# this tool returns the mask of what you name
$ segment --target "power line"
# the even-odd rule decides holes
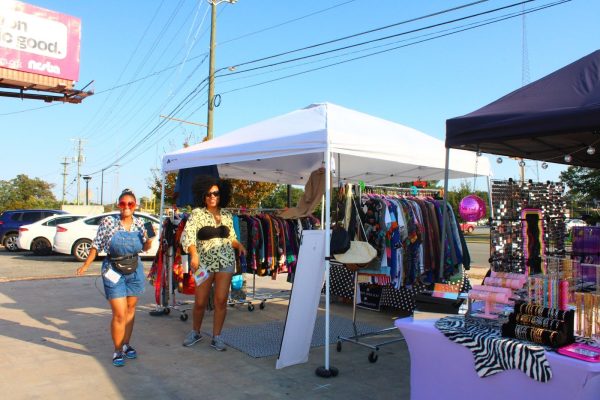
[[[224,41],[217,44],[222,45],[245,38],[274,29],[278,28],[285,25],[305,19],[325,12],[345,5],[353,2],[357,0],[349,0],[311,13],[289,20],[285,21],[281,23],[264,28]]]
[[[485,2],[490,0],[480,0],[478,1],[451,8],[443,10],[433,13],[403,21],[377,28],[342,37],[328,41],[322,42],[296,49],[287,51],[280,53],[233,65],[237,68],[246,65],[275,58],[282,56],[318,47],[365,35],[371,33],[414,22],[440,15]],[[527,0],[523,2],[536,1],[534,0]]]
[[[239,71],[235,70],[216,76],[228,76],[284,64],[331,53],[356,47],[409,34],[434,28],[492,13],[534,1],[536,0],[525,0],[520,2],[490,10],[430,25],[374,39],[345,46],[304,56],[256,67],[246,69]],[[273,58],[282,55],[331,43],[347,38],[355,37],[364,33],[352,35],[343,38],[334,40],[296,50],[254,60],[235,65],[236,70],[240,65],[246,65]],[[425,18],[420,17],[368,31],[371,32],[390,27]],[[443,12],[429,14],[428,16],[438,15]],[[443,10],[444,13],[455,9]],[[470,5],[477,4],[472,2]],[[225,68],[220,69],[225,71]]]
[[[518,12],[511,15],[498,18],[492,21],[478,24],[448,33],[442,34],[429,38],[403,45],[357,57],[352,58],[323,66],[276,78],[269,80],[222,92],[221,94],[225,94],[234,92],[271,83],[293,77],[339,65],[365,58],[385,53],[407,47],[422,43],[443,37],[450,36],[459,33],[513,18],[523,15],[523,12]],[[573,0],[562,0],[525,11],[525,13],[531,13],[572,1]]]

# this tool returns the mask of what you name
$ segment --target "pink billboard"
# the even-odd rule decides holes
[[[79,77],[80,45],[81,27],[80,19],[13,0],[0,0],[0,67],[36,74],[60,78],[66,80],[77,81]]]

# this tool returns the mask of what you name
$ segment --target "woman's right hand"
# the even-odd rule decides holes
[[[198,255],[195,251],[194,253],[190,254],[190,263],[189,263],[191,271],[194,272],[198,269],[199,265],[199,260]]]
[[[88,268],[88,266],[84,263],[81,267],[76,270],[76,275],[83,275]]]

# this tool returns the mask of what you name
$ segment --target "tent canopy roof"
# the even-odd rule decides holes
[[[208,165],[217,165],[221,177],[304,185],[311,172],[323,165],[323,153],[329,148],[333,156],[333,165],[337,166],[336,175],[350,182],[362,181],[368,184],[384,184],[410,181],[419,178],[423,180],[438,180],[444,177],[445,149],[444,142],[411,128],[329,103],[317,104],[241,128],[208,141],[166,154],[162,161],[163,172]],[[454,149],[451,157],[450,178],[472,177],[475,173],[486,176],[490,174],[489,160],[469,152]]]
[[[561,163],[565,163],[564,158],[568,153],[573,157],[569,164],[596,168],[600,168],[600,153],[590,156],[586,151],[589,146],[600,147],[600,49],[576,61],[469,114],[447,120],[446,125],[446,146],[495,154]]]

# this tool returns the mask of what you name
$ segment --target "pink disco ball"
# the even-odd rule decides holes
[[[478,220],[484,217],[486,213],[486,206],[484,201],[479,197],[475,195],[468,195],[462,199],[459,205],[459,213],[463,220],[469,222],[473,222]]]

